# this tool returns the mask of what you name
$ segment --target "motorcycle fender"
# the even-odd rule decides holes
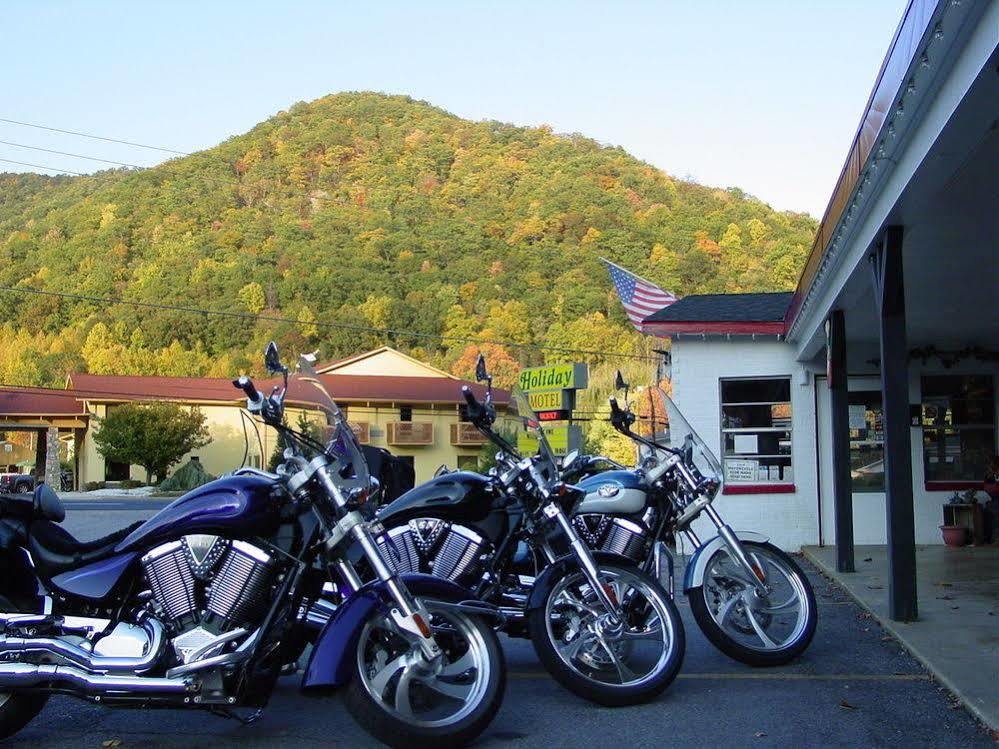
[[[697,549],[688,561],[685,572],[683,589],[685,593],[702,585],[704,575],[708,562],[716,551],[726,544],[720,536],[716,536]],[[742,541],[750,541],[760,543],[765,543],[769,541],[768,537],[758,533],[747,531],[735,531],[737,538]]]
[[[529,612],[544,605],[551,591],[558,582],[572,570],[579,568],[579,563],[574,554],[567,554],[557,559],[542,571],[535,581],[527,602],[525,610]],[[638,566],[631,559],[624,556],[603,551],[590,551],[598,566],[603,562],[634,568]]]
[[[333,687],[344,686],[350,680],[361,631],[375,608],[387,611],[394,603],[384,583],[379,580],[365,584],[342,604],[326,624],[315,642],[303,679],[302,688]],[[450,581],[430,575],[412,574],[402,576],[402,580],[409,591],[416,597],[430,597],[453,603],[457,603],[474,598],[468,590]]]

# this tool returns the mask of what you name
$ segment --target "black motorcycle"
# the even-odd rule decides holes
[[[469,587],[480,601],[496,604],[505,616],[504,631],[513,636],[529,636],[542,663],[563,686],[583,697],[605,705],[625,705],[647,700],[664,691],[680,670],[685,646],[683,626],[674,604],[655,579],[621,556],[589,550],[569,519],[585,492],[559,480],[554,454],[524,393],[514,390],[508,415],[538,441],[537,455],[523,457],[497,427],[490,377],[480,356],[476,378],[488,383],[485,402],[481,404],[467,386],[463,389],[469,420],[499,448],[499,465],[488,476],[466,471],[447,472],[408,492],[380,510],[377,517],[389,530],[378,542],[398,573],[425,572]]]
[[[504,694],[505,663],[486,607],[453,583],[429,576],[399,576],[374,540],[384,529],[365,518],[365,503],[375,487],[354,434],[317,376],[306,371],[290,379],[272,343],[267,352],[268,369],[283,376],[266,397],[244,376],[234,383],[246,393],[248,410],[278,431],[287,449],[276,474],[245,468],[187,493],[148,520],[93,542],[79,542],[59,525],[66,513],[53,489],[41,484],[32,501],[2,500],[0,510],[0,739],[17,732],[39,713],[52,693],[68,694],[105,705],[202,709],[249,722],[268,701],[283,666],[296,658],[307,642],[314,642],[302,687],[344,687],[347,709],[366,730],[393,746],[439,747],[463,745],[481,733],[495,715]],[[318,422],[312,435],[290,429],[283,418],[286,402]],[[355,543],[374,578],[363,586],[345,553]],[[339,595],[335,612],[320,605],[325,580],[337,580]]]

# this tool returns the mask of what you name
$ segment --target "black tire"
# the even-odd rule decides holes
[[[5,701],[3,692],[0,695],[0,739],[4,739],[17,733],[29,723],[44,707],[48,700],[48,694],[42,693],[8,692]],[[19,607],[14,604],[4,597],[0,596],[0,611],[8,612],[19,611],[27,612],[28,608]]]
[[[652,576],[636,568],[606,563],[600,563],[599,570],[614,574],[627,573],[643,580],[658,600],[658,607],[668,621],[672,634],[668,655],[657,671],[639,684],[629,685],[602,683],[587,678],[568,665],[558,653],[551,636],[547,621],[547,611],[550,599],[559,589],[558,582],[549,593],[549,600],[529,612],[527,618],[528,632],[536,653],[546,669],[558,683],[578,696],[604,706],[614,707],[638,704],[649,701],[662,693],[675,679],[681,668],[685,652],[685,633],[679,613],[673,601]],[[563,580],[584,575],[578,568],[567,574]]]
[[[460,720],[445,727],[419,726],[407,721],[388,711],[372,697],[361,678],[359,658],[354,657],[352,678],[344,693],[344,702],[349,713],[367,732],[388,746],[418,749],[446,749],[465,746],[482,733],[495,717],[503,700],[506,684],[506,663],[499,641],[489,622],[478,617],[462,614],[481,638],[490,668],[488,679],[480,699],[474,710]],[[433,613],[433,601],[424,600],[424,604]]]
[[[815,596],[808,578],[790,556],[771,544],[746,541],[741,541],[748,553],[755,548],[761,549],[778,558],[799,581],[804,591],[807,608],[805,625],[800,635],[785,647],[773,650],[764,650],[748,647],[734,640],[717,624],[710,611],[703,586],[692,588],[687,594],[693,615],[701,630],[713,645],[731,658],[754,667],[769,667],[787,664],[800,655],[808,648],[813,638],[817,624],[817,612]]]

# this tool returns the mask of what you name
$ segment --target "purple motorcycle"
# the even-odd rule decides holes
[[[245,468],[191,491],[148,520],[95,541],[80,542],[59,525],[66,513],[53,489],[41,484],[30,500],[0,499],[0,739],[16,733],[41,711],[51,693],[68,694],[105,705],[200,709],[248,722],[260,715],[285,664],[295,661],[307,644],[314,644],[302,680],[302,688],[343,687],[347,710],[369,732],[391,746],[444,747],[465,744],[483,731],[499,709],[505,686],[505,663],[492,625],[499,614],[453,583],[432,576],[395,574],[375,540],[384,530],[370,519],[367,499],[377,488],[351,429],[318,377],[306,370],[289,377],[272,342],[264,355],[269,373],[279,376],[269,395],[262,395],[245,375],[233,383],[246,393],[248,411],[279,432],[287,448],[276,474]],[[352,544],[360,548],[376,579],[363,585],[345,553]],[[285,407],[306,415],[312,425],[307,434],[286,425]],[[339,596],[334,609],[323,596],[324,582],[333,579]]]

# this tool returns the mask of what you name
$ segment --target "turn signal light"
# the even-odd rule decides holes
[[[421,615],[416,612],[413,616],[413,620],[420,632],[424,638],[430,638],[432,634],[431,630],[427,623]]]

